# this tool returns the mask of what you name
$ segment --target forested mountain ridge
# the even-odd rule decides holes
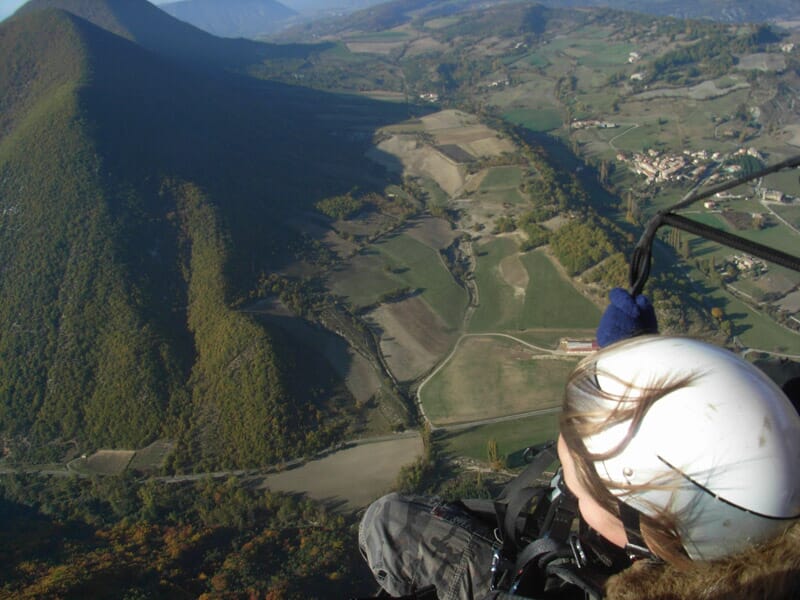
[[[291,237],[281,220],[317,200],[322,189],[346,191],[357,179],[348,167],[364,148],[331,135],[311,115],[319,102],[335,105],[332,96],[220,74],[209,76],[186,70],[67,12],[47,10],[19,16],[0,26],[0,53],[9,58],[0,72],[4,135],[0,141],[0,252],[4,258],[0,287],[0,425],[7,447],[19,456],[29,446],[57,453],[47,442],[76,439],[82,447],[137,447],[161,436],[180,437],[184,464],[202,456],[208,465],[250,465],[279,460],[326,445],[339,421],[328,417],[326,430],[318,421],[327,411],[316,399],[336,383],[318,367],[312,377],[295,376],[296,354],[291,344],[280,340],[251,318],[230,308],[230,302],[281,261]]]
[[[49,11],[5,25],[1,30],[2,53],[17,67],[27,60],[26,72],[37,74],[32,80],[13,72],[3,79],[3,97],[19,98],[7,108],[13,119],[0,147],[1,193],[3,208],[1,245],[5,265],[0,286],[2,304],[0,349],[3,386],[2,429],[15,438],[30,433],[45,440],[84,432],[98,443],[113,437],[108,420],[90,406],[101,402],[112,411],[106,417],[123,417],[134,425],[120,442],[135,444],[158,433],[169,401],[169,389],[180,373],[165,365],[174,359],[174,349],[164,348],[159,359],[158,331],[145,327],[125,268],[112,207],[104,198],[103,168],[81,100],[82,87],[93,76],[85,25],[65,13]],[[130,402],[119,402],[119,394],[131,393]],[[121,337],[131,344],[113,343]]]

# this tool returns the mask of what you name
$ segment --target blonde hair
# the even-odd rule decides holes
[[[576,475],[583,486],[602,507],[619,518],[618,500],[624,499],[611,493],[609,487],[625,490],[621,496],[673,486],[671,482],[631,485],[607,481],[601,478],[594,466],[595,462],[609,459],[621,453],[631,441],[650,408],[662,398],[678,389],[691,385],[698,375],[666,377],[643,386],[635,386],[610,373],[598,371],[598,362],[611,353],[628,348],[645,340],[638,338],[615,344],[583,360],[571,375],[566,386],[562,413],[560,417],[560,431],[575,464]],[[642,536],[649,549],[658,557],[678,568],[686,568],[693,563],[684,549],[678,529],[679,515],[658,507],[652,515],[640,513],[640,525]],[[587,448],[583,440],[621,423],[629,423],[626,434],[617,445],[601,453],[593,454]],[[600,388],[597,375],[616,381],[625,391],[622,395],[610,393]],[[675,486],[679,483],[676,477]]]

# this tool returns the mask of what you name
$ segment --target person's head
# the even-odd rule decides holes
[[[612,542],[624,546],[628,537],[620,519],[620,503],[637,510],[643,539],[654,555],[679,566],[693,560],[708,560],[730,555],[779,534],[792,520],[800,517],[800,417],[780,389],[758,369],[726,350],[695,340],[663,336],[645,336],[615,344],[582,361],[566,385],[559,447],[566,485],[578,496],[585,521]]]

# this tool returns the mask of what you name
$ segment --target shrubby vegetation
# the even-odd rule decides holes
[[[584,280],[590,283],[602,283],[605,288],[609,289],[613,287],[627,287],[629,282],[629,267],[628,262],[625,256],[622,252],[617,252],[609,257],[590,272],[583,276]]]
[[[559,261],[570,275],[576,275],[604,259],[615,250],[611,240],[603,229],[592,220],[583,220],[575,219],[562,227],[550,237],[550,245]]]
[[[701,76],[706,79],[718,77],[727,73],[737,61],[735,55],[758,51],[766,44],[773,43],[779,40],[767,25],[755,26],[749,35],[741,35],[730,31],[725,25],[710,23],[693,23],[692,37],[697,40],[692,44],[669,51],[655,59],[651,64],[648,76],[649,81],[663,80],[673,83],[683,83]]]
[[[0,504],[6,525],[1,528],[0,595],[22,599],[50,597],[189,598],[232,598],[265,597],[273,599],[343,597],[353,590],[353,580],[361,565],[353,523],[313,502],[250,488],[237,478],[198,481],[193,483],[140,482],[131,477],[110,477],[101,479],[49,478],[38,475],[5,475],[0,482]]]
[[[362,208],[364,204],[362,200],[355,198],[349,193],[344,195],[336,196],[324,199],[316,203],[315,206],[320,212],[333,219],[346,219],[358,213]]]

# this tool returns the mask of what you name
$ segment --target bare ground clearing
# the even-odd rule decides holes
[[[422,117],[421,119],[428,131],[435,131],[439,129],[447,129],[475,125],[479,125],[479,120],[473,115],[458,110],[448,109]]]
[[[569,218],[562,215],[558,215],[546,221],[542,222],[542,225],[547,229],[551,231],[556,231],[569,222]]]
[[[484,157],[497,156],[505,152],[513,152],[516,148],[510,140],[498,138],[493,136],[467,142],[460,143],[462,148],[474,155]]]
[[[433,131],[438,141],[442,144],[458,144],[472,142],[488,138],[499,139],[496,132],[481,124],[469,125],[451,128],[440,128]]]
[[[453,163],[432,147],[428,145],[420,144],[414,136],[396,135],[382,142],[377,146],[378,150],[398,158],[403,166],[403,170],[411,175],[426,176],[432,179],[451,197],[457,194],[463,186],[465,178],[464,169]],[[372,149],[367,154],[369,158],[380,162],[381,158]],[[385,158],[381,164],[386,164]]]
[[[439,143],[443,145],[448,144],[458,145],[471,154],[481,156],[495,156],[507,151],[512,152],[516,148],[511,141],[503,137],[499,137],[497,132],[481,124],[476,125],[467,125],[451,128],[441,128],[433,130]]]
[[[312,461],[298,468],[267,476],[262,486],[273,491],[304,493],[315,499],[333,504],[340,511],[350,511],[365,507],[376,498],[391,489],[401,468],[415,460],[423,451],[422,439],[418,436],[404,437],[392,440],[363,444],[336,452],[321,459]]]
[[[452,198],[461,193],[467,183],[468,177],[464,166],[456,164],[430,145],[420,141],[416,134],[400,133],[399,129],[384,128],[384,133],[397,132],[389,138],[382,141],[366,153],[367,157],[393,171],[400,171],[413,176],[430,177]],[[456,110],[445,110],[421,118],[419,122],[426,131],[435,135],[437,143],[441,146],[452,145],[469,154],[482,157],[495,156],[515,150],[515,146],[510,140],[500,136],[497,132],[480,123],[475,116]]]
[[[431,369],[446,355],[456,338],[456,334],[448,329],[446,325],[420,297],[412,297],[396,303],[381,305],[369,314],[368,318],[382,330],[380,345],[388,366],[397,379],[403,381],[413,380]]]
[[[519,254],[515,254],[503,258],[499,265],[499,272],[502,279],[510,286],[514,289],[515,296],[524,298],[529,281],[529,275],[527,270],[522,263]]]
[[[784,127],[784,132],[790,136],[786,141],[786,143],[795,146],[800,146],[800,124],[787,125],[789,126]]]

